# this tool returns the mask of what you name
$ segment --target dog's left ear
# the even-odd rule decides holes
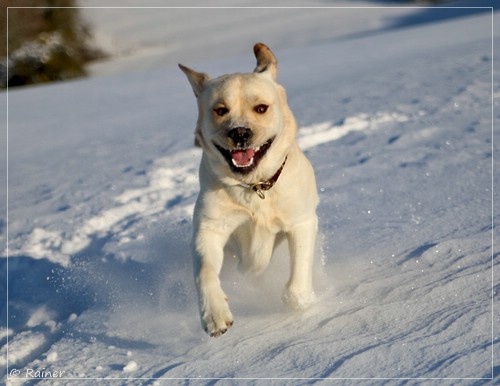
[[[185,73],[192,87],[194,93],[197,98],[205,88],[205,83],[211,78],[207,74],[195,71],[181,64],[178,64],[179,68]]]
[[[277,77],[277,66],[278,62],[275,56],[268,46],[262,43],[258,43],[254,45],[254,53],[257,60],[257,65],[254,71],[256,73],[264,73],[268,72],[271,76],[274,81]]]

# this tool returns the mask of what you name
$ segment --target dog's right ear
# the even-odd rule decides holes
[[[211,78],[207,74],[203,73],[197,72],[181,64],[178,64],[179,68],[185,73],[192,87],[194,93],[197,98],[205,88],[205,83]]]
[[[260,73],[269,73],[274,81],[277,77],[277,66],[278,62],[275,56],[269,47],[262,43],[256,43],[254,46],[254,53],[257,60],[257,65],[253,72]]]

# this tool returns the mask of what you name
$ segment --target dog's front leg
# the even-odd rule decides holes
[[[287,233],[291,263],[291,268],[290,277],[285,289],[283,296],[283,300],[286,305],[293,309],[304,309],[315,301],[315,296],[312,284],[312,271],[318,220],[316,216],[309,220],[296,225]]]
[[[228,305],[228,300],[221,287],[219,276],[220,271],[222,267],[224,256],[223,252],[227,237],[216,230],[210,230],[210,228],[201,226],[195,234],[194,243],[194,258],[195,278],[199,295],[200,315],[203,329],[212,336],[215,337],[222,335],[233,325],[233,318]]]

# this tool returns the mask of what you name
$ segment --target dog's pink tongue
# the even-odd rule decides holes
[[[234,162],[239,166],[245,166],[249,164],[254,156],[255,152],[253,149],[246,149],[244,150],[235,150],[231,151],[231,155]]]

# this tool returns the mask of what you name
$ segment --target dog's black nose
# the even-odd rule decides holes
[[[251,129],[243,127],[232,128],[228,133],[228,136],[233,142],[236,147],[246,148],[249,145],[253,135],[253,131]]]

